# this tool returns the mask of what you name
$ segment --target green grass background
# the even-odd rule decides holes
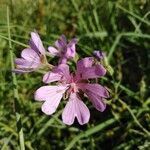
[[[0,150],[15,150],[19,149],[36,150],[47,150],[56,149],[61,150],[65,149],[82,150],[148,150],[150,146],[149,136],[150,138],[150,45],[150,0],[56,0],[0,0]],[[33,73],[22,75],[18,75],[12,74],[11,70],[14,66],[13,61],[14,58],[20,56],[21,51],[26,47],[29,39],[29,35],[35,28],[40,34],[45,47],[52,44],[61,34],[65,34],[69,39],[75,36],[80,40],[76,47],[80,58],[91,55],[93,50],[97,49],[101,49],[106,52],[108,64],[108,73],[105,78],[98,80],[101,84],[107,86],[111,91],[111,97],[108,101],[107,109],[102,113],[95,110],[91,104],[86,100],[91,113],[91,117],[90,121],[87,125],[81,126],[76,123],[71,126],[64,125],[61,120],[61,113],[65,105],[63,100],[57,111],[53,116],[47,116],[42,113],[40,109],[41,103],[34,101],[33,96],[36,89],[43,85],[41,79],[42,77],[40,73]]]

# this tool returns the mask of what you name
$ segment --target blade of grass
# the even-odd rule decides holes
[[[12,72],[12,81],[14,86],[13,90],[14,94],[14,103],[16,118],[17,123],[17,127],[19,139],[20,148],[21,150],[25,150],[24,141],[23,129],[22,126],[21,121],[21,117],[19,111],[20,110],[19,105],[16,104],[19,102],[19,98],[17,86],[17,81],[15,73]],[[10,53],[11,69],[12,69],[16,68],[14,66],[13,54],[11,40],[10,26],[9,13],[9,8],[7,5],[7,18],[8,32],[9,48]]]
[[[116,122],[116,119],[112,118],[114,119],[110,119],[94,127],[89,129],[84,132],[81,133],[74,138],[73,139],[68,145],[65,150],[70,150],[76,143],[77,142],[81,139],[87,137],[91,136],[93,134],[102,130]]]
[[[125,32],[127,33],[122,33],[122,36],[134,37],[141,38],[145,38],[150,39],[150,35],[148,34],[144,34],[132,32]]]
[[[141,17],[140,17],[136,14],[132,12],[131,12],[123,7],[121,5],[117,4],[117,7],[127,13],[134,17],[140,21],[150,26],[150,22]]]
[[[7,139],[4,144],[1,148],[1,150],[7,150],[9,148],[7,146],[11,140],[13,136],[12,133]]]
[[[139,26],[136,26],[135,32],[137,32],[140,28],[142,24],[142,22],[141,22],[137,25]],[[150,14],[150,11],[148,11],[144,16],[142,19],[143,19],[147,18]]]
[[[81,36],[79,36],[79,38],[88,37],[93,38],[94,37],[98,37],[103,38],[108,36],[107,32],[103,31],[104,32],[100,32],[96,31],[98,32],[90,32],[85,34]]]
[[[53,124],[56,118],[59,117],[59,116],[62,112],[62,110],[57,113],[58,114],[53,115],[53,119],[52,117],[48,122],[46,122],[42,128],[41,128],[37,134],[39,136],[41,136],[47,129],[51,124]]]
[[[109,63],[112,58],[112,56],[116,48],[119,43],[121,38],[124,37],[130,37],[141,38],[145,38],[150,39],[150,35],[146,34],[137,33],[133,32],[125,32],[127,33],[122,33],[118,34],[111,48],[110,49],[108,56],[108,61]]]
[[[119,34],[116,38],[111,48],[110,49],[108,56],[108,63],[110,61],[115,50],[117,45],[118,45],[119,42],[121,38],[122,34]]]
[[[118,84],[118,87],[122,90],[128,95],[132,97],[137,100],[139,100],[139,98],[136,94],[135,92],[134,92],[130,89],[120,83],[119,82],[119,86],[118,83],[116,81],[112,80],[109,81],[113,84],[115,85],[113,86],[117,86]],[[107,81],[109,80],[105,77],[100,77],[104,80]]]
[[[119,102],[124,106],[125,106],[130,113],[134,120],[137,125],[149,136],[150,136],[150,132],[142,126],[132,111],[132,110],[125,102],[120,99],[118,99]]]
[[[11,127],[4,123],[0,122],[0,127],[5,129],[6,131],[11,133],[15,136],[17,137],[17,135],[16,131],[14,131]]]
[[[7,40],[19,45],[26,47],[28,47],[28,45],[22,43],[14,40],[13,39],[9,39],[9,38],[4,36],[0,34],[0,38]]]

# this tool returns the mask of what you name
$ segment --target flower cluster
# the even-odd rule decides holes
[[[62,98],[67,99],[67,102],[62,114],[62,119],[65,124],[69,125],[73,124],[76,117],[80,125],[88,123],[90,118],[90,114],[89,110],[81,98],[84,96],[88,98],[96,109],[102,112],[106,109],[105,98],[109,98],[109,94],[106,88],[99,84],[92,82],[96,79],[105,75],[106,74],[106,70],[100,62],[100,60],[104,58],[104,53],[99,51],[94,51],[93,56],[95,57],[87,57],[77,61],[76,67],[76,71],[72,73],[69,69],[68,61],[74,58],[76,53],[76,49],[77,39],[75,38],[68,42],[65,36],[63,35],[55,42],[54,47],[49,45],[47,53],[37,32],[31,32],[31,38],[29,42],[29,48],[24,49],[21,54],[21,58],[15,58],[16,67],[15,72],[20,73],[24,73],[29,72],[36,71],[40,69],[48,68],[50,70],[44,74],[43,78],[43,82],[48,85],[40,87],[35,93],[35,100],[43,102],[41,109],[45,114],[49,115],[53,114],[56,110]],[[47,59],[47,56],[55,56],[59,58],[57,66],[50,64]]]

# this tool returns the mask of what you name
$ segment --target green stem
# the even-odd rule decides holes
[[[20,45],[24,47],[28,47],[28,45],[22,43],[14,40],[12,39],[8,39],[10,38],[3,36],[5,35],[0,34],[0,38],[7,40],[16,44]]]
[[[142,22],[149,26],[150,26],[150,22],[146,20],[144,19],[146,18],[143,18],[132,12],[128,10],[121,6],[122,5],[117,4],[117,7],[123,11],[129,14],[137,19]]]
[[[13,84],[14,100],[14,104],[16,117],[17,125],[18,134],[20,147],[20,150],[25,150],[24,141],[23,129],[22,126],[21,121],[21,117],[19,111],[20,111],[19,106],[20,105],[17,105],[19,101],[19,98],[17,86],[17,81],[15,73],[12,72],[12,80]],[[13,54],[11,40],[10,27],[9,12],[9,7],[7,7],[7,21],[8,31],[9,47],[10,55],[11,67],[12,71],[14,69],[14,65]]]
[[[92,128],[91,128],[86,131],[81,133],[74,138],[68,145],[65,150],[70,150],[76,143],[77,142],[81,139],[85,137],[88,137],[93,134],[98,132],[111,125],[117,121],[116,119],[110,119],[106,121]]]
[[[129,112],[137,125],[149,136],[150,136],[150,132],[142,126],[136,117],[133,112],[130,108],[125,102],[120,99],[118,99],[118,100],[122,105],[126,107]]]

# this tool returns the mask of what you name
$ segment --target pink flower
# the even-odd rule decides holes
[[[95,50],[93,53],[94,57],[98,60],[104,59],[105,55],[105,53],[100,50]]]
[[[31,38],[29,42],[29,45],[30,47],[23,50],[21,54],[21,58],[17,58],[16,57],[15,62],[17,66],[17,69],[13,70],[16,72],[21,73],[30,72],[35,70],[39,68],[43,65],[47,63],[46,57],[45,54],[46,53],[41,40],[38,34],[39,33],[33,32],[31,32]]]
[[[76,50],[75,49],[75,45],[77,44],[77,40],[78,39],[74,38],[68,43],[67,44],[67,40],[65,36],[63,35],[61,35],[59,39],[55,42],[55,47],[50,46],[49,45],[48,50],[51,54],[51,55],[60,57],[59,64],[65,64],[69,58],[70,59],[71,59],[75,57]]]
[[[79,95],[83,93],[84,92],[87,97],[89,97],[90,100],[95,108],[101,112],[105,110],[106,106],[104,99],[109,97],[109,94],[106,88],[98,84],[93,84],[89,83],[88,79],[92,79],[97,78],[101,76],[104,76],[106,72],[105,68],[101,65],[94,65],[94,60],[92,57],[88,57],[78,61],[77,66],[77,70],[75,74],[70,74],[68,65],[64,64],[59,65],[58,68],[56,68],[55,72],[49,75],[50,79],[48,79],[48,73],[47,76],[47,83],[54,82],[52,81],[57,81],[58,85],[50,85],[44,86],[38,89],[35,93],[35,100],[40,101],[44,101],[43,105],[42,106],[42,110],[45,114],[49,115],[53,114],[56,110],[64,94],[68,95],[69,99],[66,105],[62,114],[62,119],[65,124],[69,125],[73,124],[73,123],[76,117],[78,121],[80,125],[81,125],[85,124],[89,122],[90,114],[89,110],[85,104],[84,104]],[[55,76],[55,80],[53,80],[52,76]]]

